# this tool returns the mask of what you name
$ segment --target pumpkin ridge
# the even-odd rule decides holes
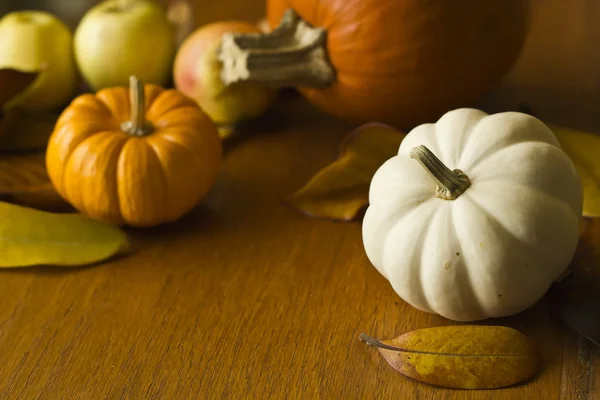
[[[388,233],[391,231],[398,228],[407,217],[412,215],[421,213],[422,208],[428,203],[432,203],[439,199],[432,197],[420,205],[412,209],[397,221],[394,221],[393,225],[388,231],[382,250],[383,253],[380,259],[384,261],[385,257],[386,249],[395,247],[395,244],[388,242],[395,236]],[[429,223],[439,208],[436,207],[431,209],[430,215],[421,222],[421,230],[415,235],[417,236],[416,243],[422,243],[428,232],[431,224]],[[422,272],[421,263],[423,252],[415,251],[411,260],[410,265],[415,265],[415,270],[409,269],[412,274],[419,275],[419,280]],[[417,285],[412,289],[418,288],[420,300],[424,302],[427,309],[431,312],[432,310],[428,300],[421,285]],[[390,275],[389,274],[386,270],[386,275]]]
[[[84,144],[92,148],[95,147],[102,147],[104,152],[108,151],[106,147],[106,143],[110,143],[114,146],[111,150],[116,154],[120,154],[124,146],[128,140],[127,136],[115,137],[114,131],[107,130],[107,131],[96,132],[78,143],[72,150],[65,162],[65,173],[63,173],[63,180],[62,184],[65,189],[65,194],[74,207],[78,209],[90,209],[85,198],[87,194],[84,192],[80,193],[81,189],[78,185],[67,185],[66,179],[72,175],[79,175],[80,171],[73,168],[73,157],[77,150]],[[99,135],[103,135],[104,137],[101,142],[102,146],[91,146],[85,143],[88,141],[97,140]],[[111,220],[112,223],[121,223],[115,220]],[[78,192],[80,197],[78,197],[73,194]],[[116,194],[118,197],[118,186],[117,188]],[[114,160],[107,164],[116,162]],[[75,191],[70,193],[70,189]],[[120,209],[118,215],[121,215]]]
[[[454,155],[455,164],[455,168],[462,170],[463,166],[462,163],[464,154],[468,144],[473,136],[473,132],[475,132],[480,125],[483,120],[490,115],[485,115],[477,120],[474,124],[470,124],[467,131],[463,133],[461,139],[461,143],[456,144],[455,148],[456,152]],[[436,127],[436,137],[439,139],[438,131]],[[480,110],[474,109],[470,109],[473,111],[478,111]]]
[[[158,119],[168,112],[188,106],[196,106],[195,102],[189,98],[181,95],[173,89],[169,89],[162,92],[155,97],[153,102],[145,108],[146,118],[150,121],[154,121]]]
[[[490,157],[496,157],[498,153],[502,152],[508,149],[515,150],[511,148],[522,145],[526,145],[545,144],[550,146],[554,146],[546,142],[535,140],[526,140],[524,141],[520,141],[505,145],[502,143],[496,143],[483,152],[478,154],[476,158],[472,161],[470,165],[463,167],[470,170],[472,170],[480,165],[483,162],[487,162]],[[465,154],[467,146],[463,150],[463,155]]]
[[[127,214],[122,211],[126,210],[131,211],[131,209],[138,211],[144,204],[140,205],[136,203],[135,199],[133,200],[126,195],[129,194],[124,192],[124,186],[122,183],[134,178],[123,171],[123,165],[131,165],[131,162],[125,162],[129,159],[133,159],[140,158],[131,154],[132,149],[125,149],[126,145],[135,146],[145,146],[150,154],[155,155],[153,149],[148,149],[147,143],[145,138],[137,137],[132,137],[126,140],[116,160],[117,167],[115,171],[116,175],[115,178],[117,183],[117,198],[119,213],[128,226],[145,227],[145,223],[140,223],[139,219],[135,219],[140,216],[133,213],[133,219],[130,211]],[[143,214],[155,213],[156,209],[152,207],[150,211],[145,210]],[[134,147],[138,157],[140,154],[139,147]],[[138,188],[144,187],[144,184],[140,184],[138,180]],[[134,193],[140,193],[137,189]],[[151,164],[149,161],[147,164]]]
[[[68,165],[69,162],[72,155],[79,145],[89,138],[101,133],[108,132],[112,132],[112,129],[109,128],[96,131],[91,130],[85,134],[71,134],[69,146],[71,148],[62,160],[62,165]],[[68,121],[62,124],[58,130],[54,130],[49,140],[46,153],[54,153],[53,149],[55,145],[54,142],[61,142],[65,139],[61,137],[65,135],[62,131],[67,130],[77,132],[82,131],[77,127],[73,127],[71,122]],[[54,180],[57,178],[54,176],[50,176],[51,180],[54,184],[58,192],[62,195],[62,192],[67,190],[64,185],[65,171],[63,171],[58,182]],[[48,170],[48,165],[45,166]],[[46,164],[48,164],[47,160]]]
[[[436,136],[435,128],[433,123],[426,123],[414,128],[406,136],[402,141],[398,150],[398,155],[404,156],[410,159],[412,163],[419,164],[412,158],[410,154],[413,148],[423,144],[432,152],[437,155],[441,153],[439,146],[439,142]]]
[[[152,142],[144,141],[145,145],[150,148],[151,152],[155,158],[155,162],[159,165],[160,174],[162,182],[163,189],[162,193],[163,197],[163,201],[162,218],[164,219],[166,215],[166,210],[171,210],[171,200],[168,194],[171,192],[169,186],[169,182],[165,170],[165,166],[155,147]]]
[[[129,93],[127,88],[123,87],[116,87],[114,88],[108,88],[102,89],[96,93],[95,98],[101,102],[109,111],[109,113],[117,123],[118,127],[123,122],[129,119],[130,112],[129,99]],[[122,106],[127,105],[127,108]]]
[[[70,151],[64,159],[63,164],[65,166],[69,166],[71,159],[77,148],[81,145],[86,141],[94,136],[101,134],[110,133],[112,134],[114,132],[111,130],[102,130],[104,131],[91,132],[87,137],[82,137],[76,144],[72,146]],[[61,177],[60,188],[66,192],[65,180],[67,175],[66,171],[64,171]]]
[[[415,192],[423,190],[423,191],[431,189],[435,195],[435,185],[432,190],[431,187],[433,185],[423,185],[425,184],[418,185],[413,182],[409,183],[411,184],[401,186],[408,191],[415,191]],[[416,193],[413,198],[403,199],[403,205],[409,207],[413,207],[422,203],[424,204],[423,196],[417,193]],[[377,206],[389,206],[395,203],[398,200],[395,198],[390,199],[386,198],[380,198],[375,200],[371,200],[372,203]],[[431,200],[428,197],[425,201]],[[397,188],[389,188],[394,190]],[[392,217],[396,215],[393,213]]]
[[[526,185],[520,182],[515,181],[511,181],[503,179],[494,178],[489,180],[478,180],[478,184],[485,183],[489,183],[505,185],[512,188],[517,188],[537,194],[544,197],[544,200],[549,202],[554,203],[562,208],[566,209],[576,217],[579,218],[580,216],[573,209],[566,200],[556,196],[556,195],[536,187]]]
[[[464,155],[467,148],[468,144],[473,136],[473,134],[481,124],[485,117],[480,119],[474,124],[470,127],[468,132],[465,136],[467,137],[466,141],[465,141],[458,146],[459,151],[456,157],[457,168],[462,168],[462,164]]]
[[[200,122],[201,118],[198,114],[198,107],[190,105],[178,108],[174,108],[160,113],[160,115],[152,116],[152,118],[148,117],[148,121],[152,123],[157,130],[162,129],[177,127],[182,127],[189,128],[189,126],[192,121],[196,121]],[[178,114],[183,112],[188,112],[189,113],[185,118],[175,122],[169,121],[173,114]]]
[[[168,194],[172,192],[169,189],[169,180],[167,179],[167,175],[165,171],[165,166],[162,161],[155,147],[149,141],[145,140],[144,145],[148,147],[156,162],[160,171],[160,178],[162,181],[163,190],[162,192],[164,208],[162,210],[162,218],[166,220],[166,211],[171,209],[171,202]]]
[[[457,169],[457,162],[454,166],[450,161],[458,161],[452,159],[447,153],[445,149],[446,148],[440,140],[439,125],[436,123],[431,125],[432,126],[432,130],[430,139],[434,142],[437,151],[432,150],[430,146],[425,145],[442,162],[442,164],[451,170]],[[408,155],[412,154],[413,149],[412,148]]]
[[[415,264],[413,260],[413,264],[419,266],[418,270],[419,282],[426,282],[429,280],[424,278],[424,274],[428,272],[428,268],[436,268],[439,266],[433,265],[425,265],[423,261],[429,249],[427,243],[435,243],[436,241],[432,240],[431,236],[441,234],[433,228],[434,226],[439,227],[439,222],[437,220],[442,212],[447,212],[446,208],[452,207],[452,203],[447,201],[443,201],[436,206],[430,216],[425,222],[426,226],[418,240],[418,242],[423,244],[418,251],[415,251],[414,253],[418,254],[418,260]],[[431,285],[421,285],[420,290],[423,294],[423,298],[430,312],[437,313],[436,309],[428,299],[432,297],[427,292],[427,288]],[[440,199],[434,197],[435,201]]]
[[[522,139],[513,139],[509,136],[512,140],[508,142],[496,141],[487,146],[483,151],[479,151],[474,158],[471,159],[469,165],[462,166],[467,169],[471,169],[478,165],[482,160],[490,157],[500,150],[523,143],[527,143],[531,144],[538,143],[544,143],[551,146],[556,147],[562,150],[558,141],[555,135],[550,129],[537,119],[528,115],[514,112],[501,113],[506,114],[518,115],[521,122],[528,124],[528,135]],[[500,117],[499,114],[489,114],[480,120],[477,125],[481,125],[484,121],[488,124],[490,120],[494,123],[504,123],[505,116]],[[463,156],[471,152],[471,148],[473,141],[478,135],[474,135],[475,130],[470,133],[469,139],[465,144],[463,148]],[[491,138],[499,138],[506,136],[504,130],[501,130],[502,135],[492,135]],[[514,129],[509,127],[509,130]]]
[[[574,220],[578,220],[582,217],[579,215],[568,205],[566,201],[556,197],[545,191],[518,183],[510,183],[510,188],[519,187],[520,189],[544,196],[544,200],[551,204],[553,208],[556,207],[559,209],[567,210],[568,213],[573,215]],[[530,259],[532,258],[532,253],[528,245],[523,245]],[[548,280],[548,285],[549,287],[552,283],[564,270],[562,270],[554,277]],[[499,222],[496,217],[495,219],[491,214],[486,208],[482,206],[488,216]],[[494,181],[494,185],[502,184],[506,184],[506,182],[498,181]],[[521,244],[523,242],[517,238]]]
[[[168,134],[167,135],[165,131],[160,131],[154,136],[157,138],[161,138],[159,139],[167,141],[170,143],[178,147],[179,147],[186,152],[188,152],[193,158],[198,166],[201,166],[201,162],[198,161],[201,161],[197,158],[197,154],[189,149],[186,145],[178,141],[173,139],[172,134]]]
[[[157,135],[155,136],[154,140],[162,140],[166,141],[175,146],[179,148],[188,154],[190,158],[196,166],[196,168],[200,169],[203,167],[203,163],[200,157],[196,152],[192,151],[185,145],[175,140],[169,135],[164,134],[164,131],[162,131]],[[197,200],[195,198],[195,204],[202,198],[203,194],[199,192]]]
[[[490,149],[496,146],[501,146],[501,144],[497,142],[495,143],[483,152],[479,154],[475,159],[471,161],[470,165],[463,165],[465,155],[470,147],[473,141],[476,136],[474,135],[475,129],[471,129],[468,135],[468,139],[463,145],[461,151],[460,159],[457,160],[457,165],[461,165],[461,168],[472,169],[483,159],[482,153],[489,154]],[[489,113],[488,115],[482,118],[477,122],[476,126],[480,126],[482,121],[489,117]]]
[[[487,208],[478,201],[473,198],[472,191],[464,197],[470,202],[470,206],[475,209],[481,214],[486,216],[489,224],[492,225],[495,230],[502,231],[506,236],[510,238],[511,242],[507,248],[521,248],[526,257],[527,264],[532,265],[538,264],[532,262],[533,257],[529,246],[523,244],[523,242],[497,218],[489,212]],[[497,282],[493,281],[494,290],[498,291]],[[486,275],[490,276],[489,270]],[[538,270],[535,275],[539,275]]]
[[[470,296],[468,303],[476,306],[478,314],[483,317],[488,317],[482,306],[477,294],[473,289],[474,285],[474,281],[471,275],[471,269],[469,263],[469,257],[465,257],[465,252],[457,229],[458,219],[456,215],[458,210],[452,206],[450,211],[451,217],[451,221],[450,223],[456,239],[456,245],[458,246],[457,253],[461,255],[462,265],[462,273],[467,281],[467,285],[461,285],[461,292]]]
[[[423,206],[435,198],[433,197],[423,201],[422,198],[416,199],[409,203],[403,201],[403,207],[397,210],[392,214],[386,217],[385,221],[379,226],[374,236],[379,236],[382,232],[387,232],[391,231],[397,224],[401,224],[405,218],[406,218],[413,212],[416,207]],[[384,259],[385,248],[388,243],[384,243],[380,248],[380,253],[376,256],[380,260]],[[376,200],[371,200],[371,205],[375,207],[379,207],[383,204]],[[419,205],[420,201],[424,202]],[[389,235],[386,233],[386,237]]]

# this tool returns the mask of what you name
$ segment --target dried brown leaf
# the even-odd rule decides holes
[[[0,68],[0,109],[1,111],[8,102],[27,88],[35,80],[38,75],[38,72],[27,72],[9,68]]]
[[[338,159],[315,175],[304,187],[285,200],[289,205],[309,216],[336,220],[347,221],[355,219],[368,204],[368,195],[370,182],[377,169],[387,160],[396,154],[405,134],[386,125],[375,123],[370,123],[362,126],[350,133],[342,142],[340,155]]]
[[[13,99],[31,85],[37,77],[40,72],[27,72],[9,68],[4,68],[0,70],[0,112],[2,113],[0,121],[0,151],[12,150],[24,150],[39,149],[44,147],[53,128],[54,122],[40,116],[27,113],[15,107],[7,107]]]
[[[437,386],[465,389],[490,389],[510,386],[530,378],[540,370],[542,363],[540,352],[531,340],[519,332],[511,328],[499,326],[458,325],[421,329],[410,332],[396,338],[387,340],[376,340],[362,333],[361,339],[377,347],[384,358],[394,369],[408,377]]]
[[[7,111],[0,122],[0,152],[16,152],[41,150],[46,148],[49,138],[54,128],[58,115],[49,113],[33,112],[14,107]]]
[[[68,203],[64,201],[54,189],[50,181],[46,171],[44,154],[25,154],[0,157],[0,201],[4,201],[49,211],[66,211],[72,209]]]

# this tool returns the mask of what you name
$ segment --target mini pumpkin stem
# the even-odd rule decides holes
[[[130,110],[131,108],[130,120],[123,123],[121,127],[122,130],[127,133],[136,136],[145,136],[152,132],[153,128],[151,124],[145,119],[145,100],[144,87],[137,77],[131,75],[130,80],[129,92],[130,98]]]
[[[446,167],[439,158],[424,145],[420,145],[411,149],[410,153],[410,157],[418,161],[424,168],[436,183],[437,187],[436,196],[445,200],[455,200],[469,188],[471,184],[469,178],[461,171],[457,169],[453,171]]]
[[[306,22],[292,9],[288,9],[284,14],[279,26],[269,33],[261,34],[238,34],[228,33],[223,36],[218,52],[218,58],[222,63],[221,80],[227,85],[237,82],[249,81],[277,87],[294,86],[323,87],[329,86],[335,79],[335,72],[327,58],[325,47],[325,41],[326,33],[324,29],[312,27]]]

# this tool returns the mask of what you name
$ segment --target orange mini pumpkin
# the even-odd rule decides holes
[[[216,126],[193,101],[175,90],[167,90],[155,85],[143,85],[133,76],[130,89],[119,87],[104,89],[95,94],[84,94],[75,99],[62,113],[49,140],[46,157],[48,174],[57,191],[79,211],[91,217],[116,224],[140,227],[152,226],[176,220],[191,210],[205,195],[214,183],[222,157],[222,149]]]

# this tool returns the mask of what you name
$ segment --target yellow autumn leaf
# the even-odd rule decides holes
[[[510,386],[534,376],[540,369],[542,364],[541,355],[533,342],[521,333],[509,327],[497,326],[457,325],[414,330],[394,339],[384,340],[376,340],[364,334],[360,335],[360,339],[378,348],[385,360],[395,369],[404,375],[423,382],[444,387],[466,389],[489,389]]]
[[[583,215],[587,217],[600,217],[600,135],[588,132],[571,129],[549,124],[547,124],[555,134],[564,150],[573,161],[578,172],[581,178],[584,191]]]
[[[405,134],[386,125],[375,123],[370,123],[362,126],[350,133],[342,142],[340,155],[338,159],[315,175],[304,187],[285,200],[289,205],[303,213],[313,217],[346,221],[356,218],[362,209],[368,205],[368,195],[370,183],[377,169],[386,161],[397,153],[401,142]]]
[[[11,204],[0,202],[0,268],[10,268],[40,265],[49,265],[70,267],[88,265],[105,260],[125,250],[128,246],[127,236],[118,228],[93,220],[78,214],[55,214]]]

